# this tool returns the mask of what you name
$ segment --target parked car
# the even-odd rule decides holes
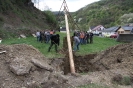
[[[110,34],[103,34],[104,37],[110,37]]]
[[[110,38],[117,38],[117,34],[112,34],[111,33]]]

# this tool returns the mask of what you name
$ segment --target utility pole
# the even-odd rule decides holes
[[[64,8],[65,20],[66,25],[67,39],[68,47],[69,55],[70,69],[71,73],[75,73],[75,68],[74,64],[73,55],[71,43],[70,34],[68,22],[68,17],[67,19],[68,12],[65,5],[64,4]],[[65,1],[66,0],[63,1],[64,3]],[[65,4],[66,4],[67,3],[65,3]]]

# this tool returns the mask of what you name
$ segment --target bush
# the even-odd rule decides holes
[[[3,22],[4,20],[1,16],[0,18],[0,22]]]
[[[116,75],[112,78],[112,82],[117,84],[124,85],[131,85],[132,81],[133,81],[131,77],[129,76],[124,76],[123,78],[121,74],[118,74]]]
[[[125,24],[125,23],[129,23],[133,22],[133,13],[128,13],[130,14],[124,14],[124,15],[120,17],[120,21]]]
[[[55,17],[54,14],[50,11],[44,11],[44,13],[46,17],[47,22],[53,24],[51,25],[57,26],[57,22]]]
[[[126,76],[122,78],[124,79],[121,80],[121,84],[124,85],[131,85],[131,81],[130,77]]]

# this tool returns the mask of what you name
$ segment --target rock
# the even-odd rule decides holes
[[[53,71],[53,68],[49,65],[45,63],[35,59],[32,59],[31,61],[34,65],[43,69],[45,69],[49,71]]]
[[[0,51],[0,54],[5,53],[6,53],[6,50],[2,51]]]
[[[42,84],[48,81],[49,79],[48,78],[50,74],[49,70],[48,72],[47,70],[44,74],[44,76],[40,82],[40,84]]]
[[[32,34],[33,37],[38,37],[34,34]]]
[[[25,88],[27,87],[23,87],[21,88]]]
[[[27,37],[23,34],[21,34],[20,37],[25,38]]]
[[[35,81],[31,81],[33,82],[27,82],[28,88],[36,88],[40,85]]]
[[[21,75],[28,74],[31,68],[31,64],[24,59],[22,58],[18,58],[17,56],[17,58],[13,60],[10,64],[10,70],[16,74],[17,75]]]

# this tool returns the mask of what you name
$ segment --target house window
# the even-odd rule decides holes
[[[125,33],[123,32],[125,31],[121,31],[121,34]]]
[[[118,31],[118,34],[124,34],[124,31]]]

